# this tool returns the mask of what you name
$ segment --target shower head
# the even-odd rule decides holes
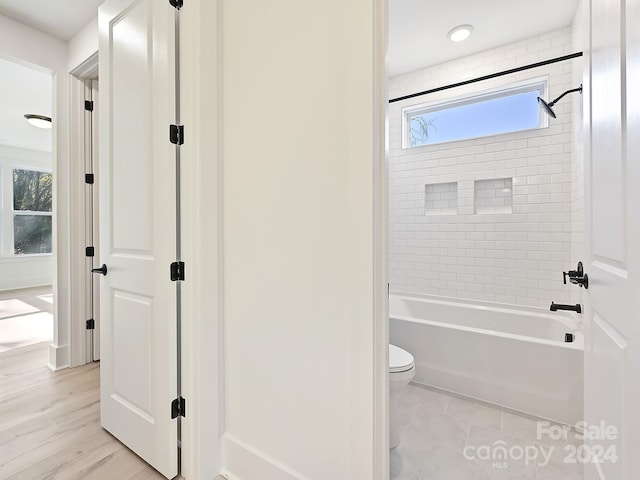
[[[556,115],[552,108],[554,102],[551,102],[551,105],[545,101],[545,100],[540,97],[537,97],[537,100],[540,106],[547,114],[553,118],[556,118]]]
[[[570,93],[577,92],[582,93],[582,84],[578,88],[567,90],[554,100],[550,102],[546,102],[545,100],[540,97],[537,97],[537,100],[541,108],[549,115],[553,118],[557,118],[555,113],[552,107],[561,99],[566,95]]]

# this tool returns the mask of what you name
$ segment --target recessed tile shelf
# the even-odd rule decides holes
[[[425,185],[425,215],[456,215],[458,210],[458,186],[456,182],[451,183],[429,184]]]
[[[477,180],[474,185],[475,196],[474,200],[475,210],[475,214],[511,214],[513,201],[513,183],[512,178],[505,178],[503,179]]]

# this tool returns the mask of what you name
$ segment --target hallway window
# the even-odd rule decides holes
[[[32,170],[13,169],[13,229],[14,255],[41,254],[52,253],[52,174],[48,172]]]

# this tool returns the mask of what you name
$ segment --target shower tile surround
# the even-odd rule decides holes
[[[546,434],[538,435],[537,422],[544,420],[439,390],[411,384],[401,393],[399,400],[405,428],[403,441],[390,452],[391,480],[581,480],[583,471],[580,463],[568,463],[564,460],[569,457],[573,447],[579,447],[580,441],[573,430],[568,432],[565,439],[555,439]],[[508,459],[505,463],[473,458],[473,453],[481,447],[493,447],[497,442],[505,442],[507,449],[518,448],[535,448],[541,460],[528,462],[521,460]],[[543,449],[549,462],[542,460]]]
[[[533,306],[548,307],[551,301],[571,303],[578,296],[575,287],[563,285],[561,272],[575,266],[572,256],[572,227],[582,215],[571,180],[578,180],[575,164],[572,105],[578,104],[569,97],[555,107],[558,118],[550,121],[548,128],[406,149],[402,149],[402,108],[451,98],[538,77],[549,76],[548,98],[554,98],[564,91],[575,87],[576,71],[581,71],[580,61],[576,59],[390,105],[390,139],[389,226],[390,286],[392,291],[427,294]],[[572,53],[572,27],[562,29],[390,79],[390,98],[420,91],[474,77]],[[451,198],[437,207],[430,197],[444,183],[449,192],[457,190],[457,210]],[[490,205],[491,189],[503,191],[504,200]]]
[[[425,215],[449,215],[456,214],[458,209],[458,189],[456,183],[449,183],[445,184],[431,184],[425,186]]]
[[[476,214],[502,214],[507,213],[509,214],[513,212],[513,182],[511,178],[506,179],[478,180],[474,182],[474,190],[475,194],[474,203]]]

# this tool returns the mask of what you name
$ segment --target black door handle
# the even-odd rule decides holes
[[[107,268],[106,264],[104,264],[99,268],[95,268],[90,271],[93,273],[98,273],[103,275],[104,276],[108,275],[107,274]]]

